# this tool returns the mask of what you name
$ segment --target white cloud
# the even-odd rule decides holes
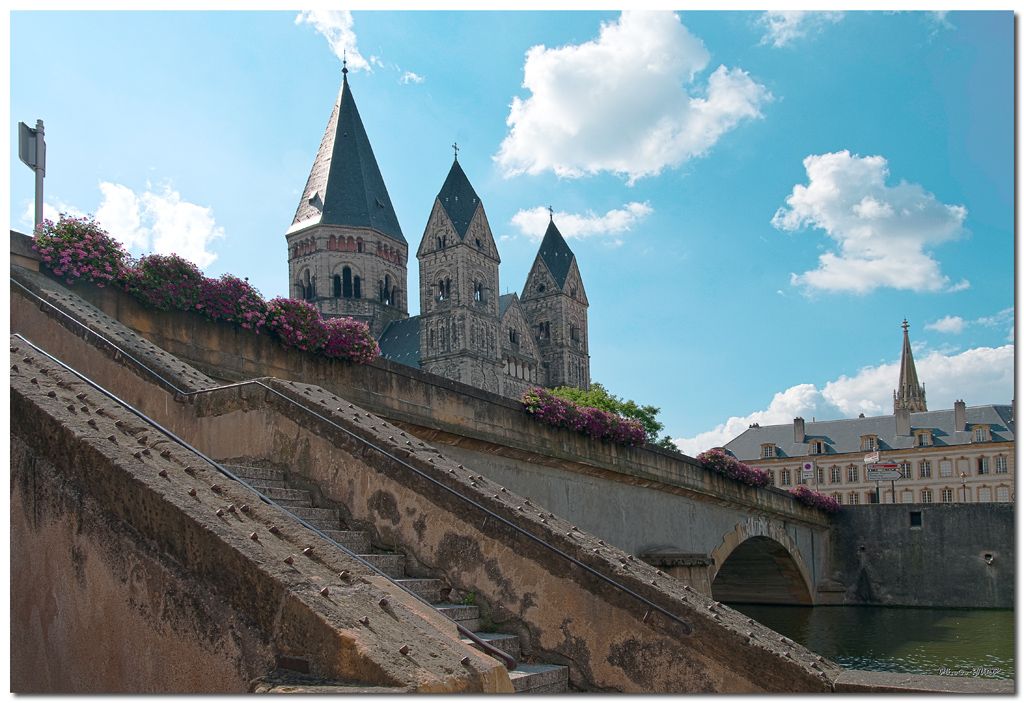
[[[507,122],[509,131],[494,158],[507,176],[551,171],[561,177],[578,177],[608,171],[627,176],[630,183],[706,153],[726,133],[743,120],[761,117],[760,107],[772,98],[768,90],[742,70],[719,66],[702,86],[694,83],[695,76],[707,66],[710,57],[701,40],[690,33],[673,12],[624,12],[617,21],[602,24],[597,40],[550,49],[538,44],[526,53],[523,87],[532,93],[525,100],[514,96]]]
[[[58,200],[56,204],[52,204],[44,200],[43,205],[43,219],[57,222],[61,213],[76,217],[82,217],[86,214],[73,206]],[[26,227],[26,232],[31,232],[34,226],[35,205],[33,200],[27,200],[20,221]]]
[[[182,200],[180,193],[167,186],[155,192],[147,183],[147,189],[140,194],[121,184],[101,182],[99,186],[102,198],[95,214],[96,222],[135,255],[150,253],[167,254],[175,253],[195,263],[201,268],[206,268],[216,260],[217,254],[210,251],[211,243],[225,236],[223,227],[216,224],[211,208]],[[44,202],[44,217],[56,221],[60,212],[79,217],[85,214],[78,208],[60,202],[55,206]],[[30,201],[24,218],[31,227],[34,210]]]
[[[565,238],[585,238],[595,236],[610,236],[615,237],[631,230],[633,226],[653,212],[653,208],[646,202],[629,202],[620,208],[611,210],[601,216],[589,211],[583,214],[556,212],[555,217],[558,229]],[[518,228],[521,233],[532,239],[539,240],[543,237],[548,225],[550,217],[548,209],[541,206],[526,210],[519,210],[511,219],[511,224]]]
[[[741,417],[732,417],[710,430],[689,437],[673,439],[682,452],[692,456],[708,448],[724,445],[747,429],[752,422],[764,425],[790,423],[794,417],[827,419],[888,414],[892,412],[892,393],[899,380],[899,361],[861,369],[851,377],[844,375],[827,383],[821,391],[813,384],[800,384],[775,394],[768,407]],[[953,354],[935,351],[916,361],[919,378],[925,383],[929,409],[952,409],[954,400],[964,398],[970,406],[992,403],[1009,403],[1014,393],[1014,349],[1012,343],[999,347],[980,347]]]
[[[295,19],[295,25],[310,24],[327,40],[332,51],[338,59],[347,58],[348,68],[353,71],[363,70],[372,71],[370,63],[361,54],[357,46],[357,38],[353,28],[354,24],[351,12],[346,10],[306,10],[300,12]]]
[[[424,77],[411,71],[405,71],[400,79],[400,83],[405,84],[420,84],[426,81]]]
[[[886,158],[879,156],[862,157],[845,151],[807,156],[803,162],[809,181],[807,185],[796,184],[786,200],[787,207],[778,209],[771,222],[779,230],[792,231],[808,226],[821,229],[838,244],[838,251],[827,251],[820,256],[818,269],[791,275],[791,284],[821,291],[867,293],[881,287],[918,291],[962,290],[970,285],[965,279],[953,285],[926,249],[961,236],[966,232],[962,226],[968,212],[962,205],[944,205],[919,185],[902,181],[894,186],[885,185],[889,174]]]
[[[963,331],[965,324],[964,318],[958,316],[946,316],[934,322],[924,325],[924,329],[950,334],[959,334]]]
[[[793,10],[789,11],[766,11],[759,18],[758,22],[766,28],[761,41],[762,44],[770,44],[777,48],[787,45],[797,39],[805,36],[809,33],[819,31],[828,25],[839,22],[843,18],[844,12],[823,12]]]

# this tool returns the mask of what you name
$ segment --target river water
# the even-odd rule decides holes
[[[898,608],[863,606],[819,606],[815,607],[731,604],[733,608],[849,669],[992,678],[1012,678],[1014,674],[1014,612],[1009,610],[913,608]]]

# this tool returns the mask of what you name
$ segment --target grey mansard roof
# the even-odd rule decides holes
[[[877,435],[880,450],[909,449],[915,446],[914,430],[931,429],[933,446],[950,446],[970,444],[972,440],[971,425],[980,424],[989,425],[993,442],[1014,441],[1014,426],[1012,405],[985,405],[966,408],[966,423],[968,430],[954,430],[954,409],[910,413],[911,435],[897,436],[895,415],[838,420],[805,422],[805,442],[796,444],[793,424],[751,427],[724,446],[741,461],[755,461],[761,458],[761,445],[768,443],[776,444],[778,458],[810,456],[810,441],[824,439],[826,446],[825,456],[831,454],[861,453],[861,435]]]
[[[552,220],[549,224],[539,250],[539,256],[546,265],[560,288],[564,287],[574,254]]]
[[[361,120],[346,75],[338,100],[335,104],[292,224],[292,230],[318,224],[371,228],[399,242],[406,242]]]
[[[453,164],[437,198],[455,227],[460,239],[464,239],[473,216],[480,202],[479,198],[460,165],[456,159]]]
[[[383,331],[378,341],[383,358],[415,368],[420,368],[421,363],[420,346],[420,316],[413,316],[408,318],[391,322]]]

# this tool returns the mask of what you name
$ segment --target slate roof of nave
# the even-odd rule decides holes
[[[378,341],[383,358],[415,368],[420,368],[421,364],[420,341],[420,316],[414,316],[404,319],[393,321],[384,329]]]

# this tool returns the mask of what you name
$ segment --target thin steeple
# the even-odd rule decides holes
[[[316,156],[304,191],[293,221],[291,231],[318,224],[371,228],[399,242],[406,243],[360,116],[347,77],[348,71],[346,60],[343,64],[343,83]]]
[[[541,244],[538,255],[550,271],[560,289],[564,287],[574,257],[573,253],[553,221],[553,209],[549,206],[549,224]]]
[[[458,147],[454,143],[455,157],[451,168],[437,196],[438,201],[453,224],[460,239],[464,239],[477,209],[480,205],[480,200],[476,192],[458,161]]]
[[[894,413],[902,408],[912,412],[927,412],[925,392],[924,387],[919,382],[909,339],[909,323],[905,318],[902,323],[903,333],[903,343],[901,356],[900,375],[898,388],[894,393]]]

